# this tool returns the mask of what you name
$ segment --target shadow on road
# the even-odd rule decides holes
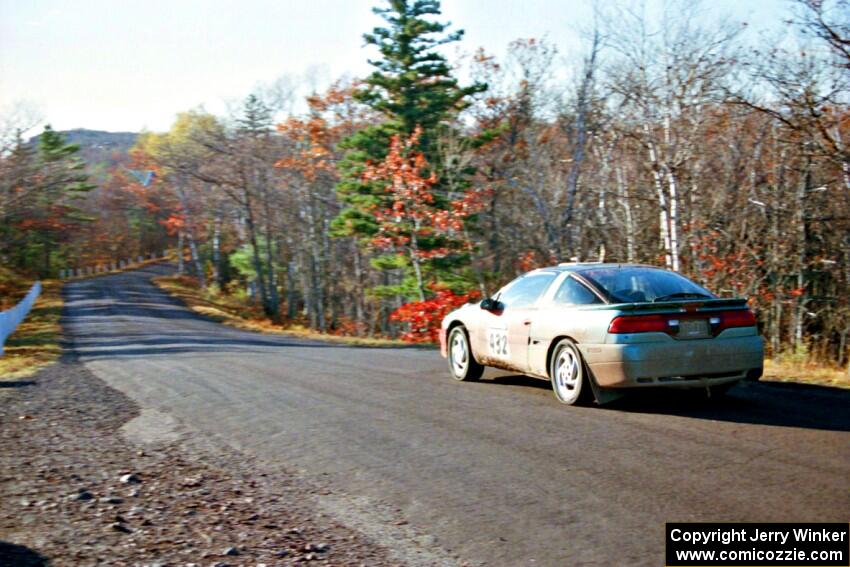
[[[745,382],[737,385],[724,397],[709,399],[702,390],[684,391],[656,389],[631,392],[625,397],[597,409],[604,411],[657,414],[729,422],[850,432],[850,390],[816,385],[762,381],[755,383]],[[550,389],[549,381],[516,375],[498,377],[480,382],[486,384],[525,387],[539,389]]]
[[[33,567],[45,567],[51,564],[49,560],[39,553],[27,547],[0,540],[0,566]]]
[[[7,389],[20,388],[35,385],[36,382],[29,380],[11,380],[7,381],[0,381],[0,389]]]
[[[508,386],[515,386],[542,389],[547,390],[551,390],[550,382],[542,379],[521,375],[508,375],[506,376],[497,376],[490,379],[484,379],[481,383],[485,384],[490,383]]]
[[[667,391],[649,397],[649,392],[631,396],[613,403],[608,409],[614,410],[672,415],[685,417],[743,423],[840,431],[850,431],[850,390],[814,385],[763,381],[755,383],[739,383],[726,396],[712,400],[697,392],[688,393]]]

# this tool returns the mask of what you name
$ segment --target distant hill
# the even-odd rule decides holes
[[[65,135],[68,142],[78,144],[83,148],[87,148],[103,150],[109,150],[125,152],[134,144],[139,134],[134,132],[111,132],[95,130],[81,129],[81,128],[61,132]]]
[[[111,132],[79,128],[65,131],[60,131],[69,143],[80,145],[79,156],[88,164],[91,172],[95,174],[119,163],[126,163],[128,151],[135,143],[140,134],[133,132]],[[29,140],[29,144],[37,144],[39,136],[35,136]]]

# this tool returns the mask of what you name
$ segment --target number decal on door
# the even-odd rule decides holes
[[[497,357],[505,357],[509,356],[508,345],[508,337],[506,329],[490,328],[488,331],[488,345],[490,355]]]

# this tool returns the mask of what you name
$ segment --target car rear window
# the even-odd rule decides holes
[[[579,282],[572,277],[567,277],[560,286],[553,299],[554,303],[560,305],[589,305],[603,302],[598,297],[583,284]]]
[[[582,271],[581,275],[609,297],[610,301],[621,303],[633,303],[705,298],[716,297],[704,288],[677,273],[660,269],[639,267],[606,267]]]

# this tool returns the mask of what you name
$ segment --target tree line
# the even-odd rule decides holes
[[[610,4],[585,34],[582,57],[565,58],[545,39],[517,39],[501,59],[481,50],[451,62],[444,47],[463,36],[441,20],[437,0],[392,0],[375,9],[385,23],[363,37],[378,53],[369,77],[341,81],[306,98],[306,112],[295,113],[280,91],[252,93],[232,116],[215,116],[199,109],[181,113],[167,133],[143,133],[132,150],[91,186],[81,175],[71,148],[48,135],[36,150],[17,137],[3,150],[0,252],[5,261],[46,274],[72,262],[145,253],[175,245],[186,252],[179,262],[209,293],[248,294],[271,320],[302,322],[319,331],[432,340],[441,315],[458,304],[490,293],[525,270],[565,260],[641,262],[680,271],[719,294],[749,296],[773,354],[786,351],[847,365],[850,348],[850,10],[847,0],[798,0],[782,37],[753,39],[742,24],[705,18],[692,3],[668,2],[657,16]],[[145,184],[132,171],[153,172]]]

